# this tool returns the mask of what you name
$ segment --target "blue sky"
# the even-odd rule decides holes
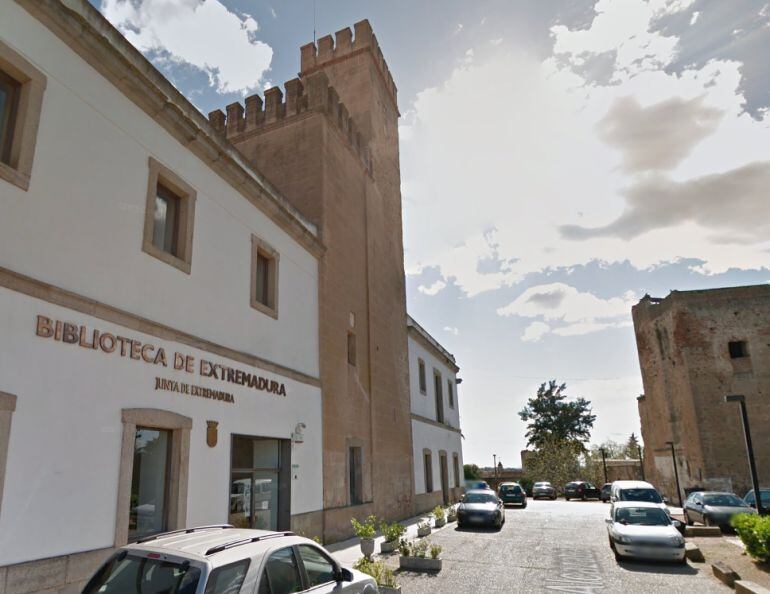
[[[592,441],[620,440],[639,430],[636,397],[642,390],[629,307],[645,294],[664,297],[668,291],[770,282],[770,91],[770,4],[751,0],[620,0],[418,1],[316,0],[314,21],[319,37],[367,18],[371,21],[399,90],[407,293],[410,313],[457,357],[464,382],[459,391],[466,461],[490,465],[493,453],[507,465],[518,465],[526,429],[516,415],[541,382],[551,378],[567,382],[570,394],[591,399],[598,418]],[[274,2],[233,0],[93,0],[102,11],[204,113],[297,76],[300,46],[313,39],[313,0]]]

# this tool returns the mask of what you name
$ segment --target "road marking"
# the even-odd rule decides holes
[[[581,594],[594,594],[604,589],[603,579],[600,572],[599,565],[593,552],[589,550],[572,550],[565,549],[556,551],[556,558],[559,572],[557,576],[547,580],[545,586],[547,590],[552,591],[565,592]]]

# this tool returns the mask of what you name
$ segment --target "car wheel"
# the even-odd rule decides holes
[[[522,509],[525,509],[527,507],[527,503],[526,502],[521,505]]]
[[[704,516],[704,520],[703,522],[705,526],[710,527],[713,525],[711,518],[707,516]]]
[[[693,522],[689,516],[689,515],[686,510],[684,513],[684,517],[686,525],[688,526],[692,526],[693,524]]]
[[[613,547],[614,556],[616,561],[616,562],[620,562],[623,560],[623,556]]]
[[[585,501],[586,499],[586,495],[584,494],[582,495],[581,496],[581,501]]]
[[[551,497],[551,500],[556,500],[557,497],[555,495]]]
[[[569,497],[565,496],[565,501],[569,501],[570,499]]]

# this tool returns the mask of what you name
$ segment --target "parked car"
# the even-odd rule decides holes
[[[498,495],[504,504],[517,504],[524,508],[527,506],[527,498],[526,493],[522,486],[514,482],[501,483],[498,490]]]
[[[202,594],[206,592],[238,592],[244,583],[249,585],[249,591],[264,594],[295,592],[375,594],[379,591],[375,581],[369,576],[341,565],[322,547],[311,540],[286,532],[276,532],[235,528],[229,525],[185,529],[151,536],[118,549],[94,575],[83,590],[83,594],[146,594],[151,593],[182,594]]]
[[[687,525],[691,525],[696,521],[708,526],[730,527],[731,517],[739,513],[757,513],[746,502],[732,493],[716,492],[695,492],[690,494],[683,505],[684,518]]]
[[[458,507],[458,526],[460,528],[471,525],[478,526],[489,525],[501,528],[505,521],[505,511],[503,501],[491,490],[483,489],[467,491]]]
[[[542,497],[549,498],[555,500],[557,496],[556,490],[550,482],[537,482],[533,484],[532,493],[533,499],[537,499]]]
[[[487,482],[482,480],[465,480],[465,487],[466,491],[473,490],[483,489],[487,489],[491,490],[491,488]]]
[[[624,480],[613,482],[611,487],[610,496],[611,509],[609,514],[612,515],[614,509],[614,505],[618,502],[626,501],[633,502],[647,502],[655,505],[668,514],[669,512],[668,507],[659,493],[650,483],[643,481],[635,481]]]
[[[600,490],[590,483],[583,481],[574,481],[567,484],[564,489],[565,500],[576,499],[584,500],[589,498],[600,499]]]
[[[760,498],[763,508],[766,510],[770,509],[770,489],[760,488]],[[750,507],[755,508],[756,506],[756,500],[753,488],[745,495],[744,500]]]
[[[610,518],[606,520],[610,547],[618,561],[628,557],[656,560],[666,560],[686,563],[684,539],[680,533],[681,523],[672,519],[654,503],[617,501],[614,505],[614,509]]]
[[[603,502],[609,502],[610,500],[612,483],[606,483],[601,487],[600,494],[600,500]]]

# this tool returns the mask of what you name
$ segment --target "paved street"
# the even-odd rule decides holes
[[[708,564],[689,565],[652,564],[637,562],[616,563],[608,544],[604,520],[608,514],[608,505],[596,502],[529,501],[527,509],[507,508],[506,521],[502,531],[469,529],[458,530],[454,524],[430,536],[430,540],[443,546],[443,570],[438,575],[399,573],[404,594],[431,593],[525,592],[624,593],[696,593],[726,592],[731,591],[713,578]]]

